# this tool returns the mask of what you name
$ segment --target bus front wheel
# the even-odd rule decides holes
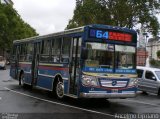
[[[62,81],[58,80],[56,83],[55,90],[55,94],[58,99],[62,99],[64,96],[64,86]]]

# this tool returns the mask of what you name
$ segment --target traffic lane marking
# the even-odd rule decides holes
[[[6,87],[3,87],[6,89],[12,92],[26,96],[36,99],[50,103],[64,106],[73,108],[78,109],[89,112],[100,114],[108,116],[115,117],[115,115],[104,113],[92,110],[84,109],[86,108],[81,108],[69,105],[56,102],[55,102],[48,100],[36,97],[23,93],[16,91],[13,90]],[[125,101],[138,103],[143,104],[145,104],[153,106],[158,106],[158,105],[150,103],[146,103],[141,101],[137,101],[133,100],[125,99]]]
[[[139,101],[127,99],[125,99],[123,100],[122,98],[121,101],[124,101],[125,100],[125,103],[126,101],[131,102],[142,104],[148,105],[155,106],[159,107],[160,105],[155,104],[151,103],[150,103]],[[118,100],[116,99],[111,100],[113,99],[108,99],[112,102],[115,100]],[[120,101],[119,99],[118,101]]]
[[[36,97],[23,93],[16,91],[13,90],[6,87],[3,87],[10,91],[23,95],[37,99],[41,100],[52,103],[61,105],[65,106],[69,106],[70,107],[75,108],[75,106],[73,106],[69,105],[56,102],[51,101],[49,100],[43,99]],[[153,106],[159,106],[156,104],[148,103],[140,101],[131,100],[129,99],[125,99],[125,101],[138,103],[143,104],[145,104]],[[112,114],[108,114],[108,116],[114,116]],[[76,107],[78,109],[83,109],[85,108],[80,108]],[[90,110],[88,111],[92,111],[94,110]],[[107,113],[103,113],[101,114],[105,114]],[[100,113],[102,112],[97,112],[99,113]],[[86,108],[85,110],[87,110]],[[98,111],[94,111],[96,112]]]
[[[107,116],[114,117],[115,117],[115,115],[104,113],[96,111],[83,108],[81,108],[74,106],[69,105],[56,102],[55,102],[48,100],[40,98],[33,96],[23,93],[16,91],[13,90],[6,87],[3,87],[6,89],[14,93],[26,96],[32,98],[43,101],[50,103],[59,105],[72,108],[81,110],[93,113],[95,113]]]
[[[132,100],[126,99],[126,101],[138,103],[145,104],[153,106],[160,106],[160,105],[149,103],[144,102],[140,101]]]

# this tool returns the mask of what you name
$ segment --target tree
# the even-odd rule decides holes
[[[72,19],[70,20],[68,25],[67,28],[71,28],[81,26],[88,24],[93,24],[97,23],[99,24],[103,24],[105,20],[105,23],[112,24],[110,23],[111,21],[109,15],[109,13],[106,8],[106,7],[101,5],[100,3],[95,0],[84,0],[83,2],[81,1],[77,1],[76,9],[74,11],[74,15]]]
[[[0,3],[0,32],[1,30],[0,35],[0,49],[7,50],[5,49],[10,49],[12,45],[12,42],[15,40],[21,39],[34,36],[38,35],[35,30],[36,29],[33,29],[30,25],[26,23],[21,19],[20,15],[18,15],[17,11],[13,9],[14,8],[10,5],[8,5],[2,4]]]
[[[158,50],[157,53],[156,53],[158,58],[160,59],[160,50]]]
[[[123,27],[133,28],[134,27],[138,24],[141,24],[147,31],[152,33],[155,37],[157,34],[160,26],[157,19],[156,14],[160,12],[160,4],[158,0],[76,0],[76,8],[75,8],[73,17],[69,22],[67,26],[68,29],[89,24],[102,24],[113,25]]]

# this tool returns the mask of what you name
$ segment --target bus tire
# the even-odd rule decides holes
[[[22,70],[19,77],[19,85],[22,85],[24,87],[25,86],[24,79],[24,72]]]
[[[63,99],[64,97],[64,86],[62,81],[60,77],[57,77],[57,79],[55,83],[54,90],[55,95],[57,99]]]

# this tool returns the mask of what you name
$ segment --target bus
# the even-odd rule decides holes
[[[19,80],[19,85],[26,86],[24,85],[29,85],[32,87],[42,89],[53,92],[59,100],[67,96],[74,98],[132,98],[136,96],[137,90],[136,56],[137,36],[136,31],[127,28],[123,28],[116,26],[114,26],[95,24],[80,27],[46,35],[33,37],[14,41],[11,61],[10,76],[15,79]]]

